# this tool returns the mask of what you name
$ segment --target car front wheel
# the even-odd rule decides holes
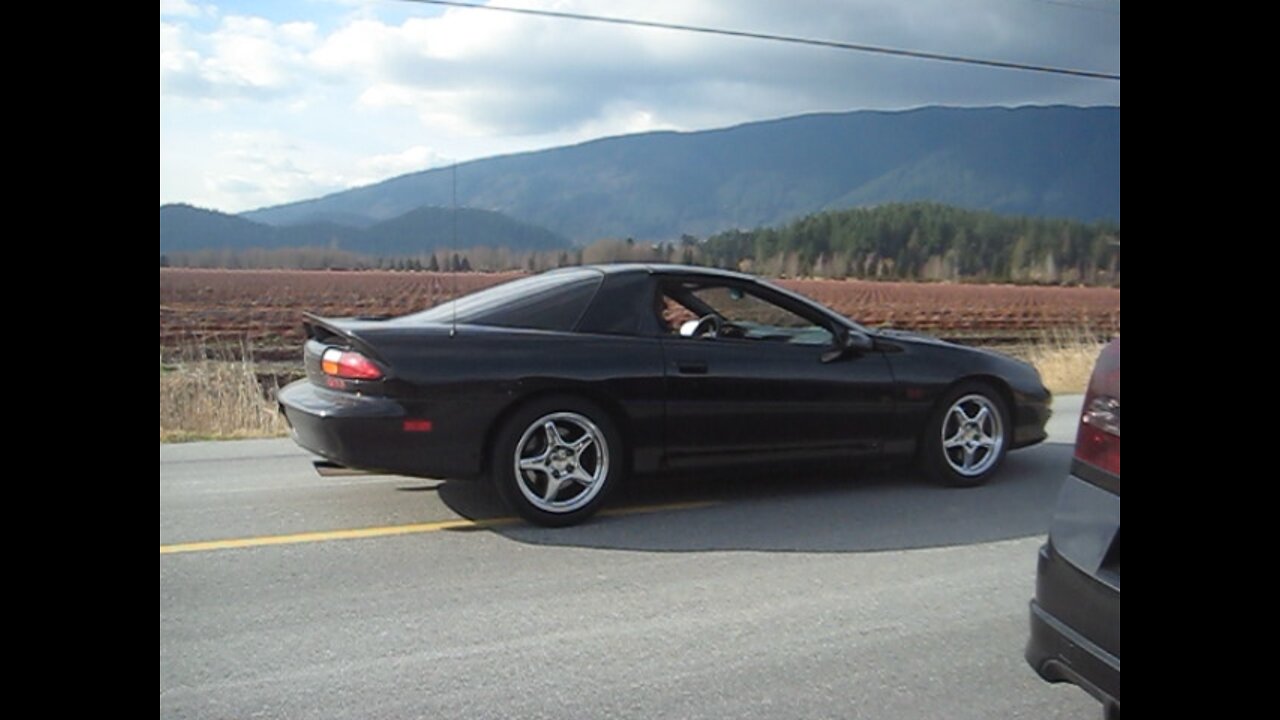
[[[491,467],[499,493],[519,515],[533,523],[548,526],[564,526],[581,522],[596,512],[622,474],[623,461],[618,433],[608,415],[588,401],[567,397],[538,400],[518,410],[506,423],[496,443]]]
[[[1004,399],[992,388],[982,383],[965,383],[949,392],[938,405],[923,436],[920,456],[922,469],[940,483],[957,487],[974,486],[984,483],[997,471],[1008,450],[1010,427],[1009,415]]]

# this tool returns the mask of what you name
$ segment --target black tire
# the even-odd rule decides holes
[[[1011,443],[1012,427],[1007,404],[1001,394],[989,384],[971,381],[956,385],[940,399],[920,439],[918,458],[921,470],[927,476],[940,484],[953,487],[970,487],[983,484],[995,474],[1003,462]]]
[[[557,396],[538,399],[517,409],[504,423],[496,438],[490,460],[490,474],[501,497],[521,517],[538,525],[558,527],[580,523],[595,513],[624,476],[626,461],[620,435],[609,415],[592,402],[572,396]]]

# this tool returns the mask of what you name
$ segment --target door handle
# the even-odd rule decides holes
[[[677,369],[680,374],[693,375],[705,375],[708,371],[708,364],[704,361],[683,361],[677,363]]]

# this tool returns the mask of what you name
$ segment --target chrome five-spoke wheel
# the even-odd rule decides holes
[[[938,401],[929,424],[920,439],[919,459],[923,471],[941,484],[959,487],[977,485],[986,481],[999,468],[1011,442],[1011,421],[1003,394],[987,383],[979,381],[967,381],[953,388]]]
[[[571,396],[550,396],[535,399],[518,407],[505,419],[493,445],[490,468],[498,491],[510,507],[530,522],[550,526],[563,526],[578,523],[594,514],[625,475],[626,457],[622,439],[609,414],[588,399]]]
[[[567,513],[580,509],[592,501],[601,490],[609,473],[609,453],[604,434],[592,420],[576,412],[557,412],[540,417],[528,426],[516,445],[513,470],[518,480],[519,490],[532,506],[546,513]]]
[[[956,400],[948,409],[941,428],[941,440],[943,448],[943,456],[953,471],[965,477],[978,477],[993,468],[1000,458],[1004,442],[1003,420],[999,409],[990,398],[982,394],[968,394]]]

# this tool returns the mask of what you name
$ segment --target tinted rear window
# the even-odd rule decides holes
[[[604,277],[600,271],[574,268],[541,274],[506,283],[459,298],[456,302],[456,322],[466,324],[562,331],[572,330],[586,309]],[[449,323],[454,320],[454,302],[442,304],[424,311],[400,317],[387,322],[394,324]]]

